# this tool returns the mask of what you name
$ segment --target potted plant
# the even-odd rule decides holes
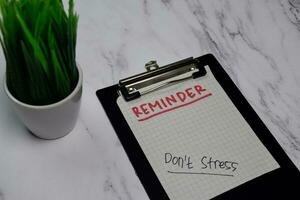
[[[0,28],[2,37],[0,37],[1,44],[6,61],[6,73],[4,79],[4,88],[15,109],[21,120],[32,133],[41,138],[48,139],[54,139],[62,137],[69,133],[73,128],[77,120],[82,92],[82,72],[76,63],[75,55],[77,31],[78,16],[74,11],[74,4],[73,0],[69,0],[69,5],[67,13],[61,0],[0,0]]]

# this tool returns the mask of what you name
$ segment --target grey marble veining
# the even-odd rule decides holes
[[[0,200],[4,200],[5,199],[3,194],[0,190]]]
[[[0,82],[2,86],[0,90],[0,200],[78,199],[139,200],[148,198],[104,112],[95,95],[97,89],[114,84],[120,79],[143,71],[144,64],[150,60],[156,59],[162,65],[192,56],[196,57],[208,53],[214,54],[251,104],[295,164],[300,168],[300,12],[300,0],[271,0],[257,1],[235,0],[214,0],[210,1],[200,0],[163,0],[159,1],[141,0],[126,1],[122,0],[84,0],[76,2],[76,8],[80,16],[77,51],[77,59],[84,71],[84,89],[82,107],[77,125],[72,133],[66,137],[56,141],[42,141],[30,135],[16,117],[3,91],[3,78],[5,61],[1,50],[0,52]]]

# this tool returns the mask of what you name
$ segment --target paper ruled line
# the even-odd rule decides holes
[[[197,172],[179,172],[171,171],[167,171],[168,173],[175,174],[185,174],[190,175],[188,174],[193,175],[208,175],[219,176],[223,176],[234,177],[234,175],[228,174],[221,174],[213,173]]]
[[[196,102],[204,99],[212,95],[212,93],[210,93],[205,95],[201,97],[199,97],[199,98],[192,101],[188,102],[184,104],[179,105],[165,110],[161,111],[151,115],[144,118],[138,119],[138,121],[144,121],[154,117],[170,111],[186,106],[192,104]]]

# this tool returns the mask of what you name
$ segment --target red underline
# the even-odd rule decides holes
[[[144,121],[159,115],[173,110],[189,105],[201,100],[202,100],[212,95],[212,93],[208,93],[210,94],[207,94],[192,101],[188,102],[184,104],[179,105],[165,110],[161,111],[151,115],[144,118],[138,119],[138,121]]]

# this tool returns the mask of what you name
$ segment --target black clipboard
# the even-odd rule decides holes
[[[218,82],[258,137],[281,167],[249,181],[218,196],[213,198],[214,200],[232,199],[230,200],[241,199],[299,199],[299,195],[300,173],[273,136],[253,109],[220,64],[212,54],[208,54],[191,60],[199,66],[199,73],[192,74],[196,78],[206,73],[201,70],[207,64]],[[137,92],[129,93],[124,86],[125,82],[132,83],[133,77],[129,77],[126,81],[120,81],[120,83],[97,91],[96,93],[107,115],[125,150],[134,168],[136,173],[144,187],[150,199],[157,200],[168,200],[170,199],[158,179],[132,132],[116,102],[120,91],[125,98],[126,95],[128,101],[134,98],[137,98],[141,95]],[[154,67],[153,71],[149,73],[143,73],[133,78],[140,80],[146,77],[154,76],[157,71],[157,66],[152,62],[149,67]],[[186,62],[186,59],[163,67],[164,71],[181,66]]]

